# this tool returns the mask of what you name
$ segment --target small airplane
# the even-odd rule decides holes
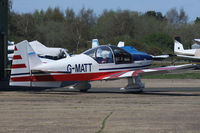
[[[132,46],[125,46],[125,43],[121,41],[120,41],[117,46],[118,47],[122,48],[123,49],[132,55],[135,59],[138,58],[143,58],[145,56],[151,58],[153,59],[151,60],[163,60],[169,58],[169,55],[158,55],[156,56],[147,54],[147,53],[139,51]],[[93,39],[92,42],[92,48],[100,46],[98,40],[99,39]]]
[[[134,91],[141,92],[145,85],[141,81],[140,76],[146,74],[154,74],[165,73],[177,70],[194,68],[196,66],[192,64],[179,65],[155,68],[151,68],[147,69],[147,67],[151,65],[153,61],[151,55],[147,55],[137,58],[133,56],[122,48],[111,45],[105,45],[97,46],[86,51],[80,54],[75,55],[68,58],[64,58],[57,60],[51,62],[43,63],[34,50],[28,41],[26,40],[16,44],[14,51],[13,61],[11,69],[10,82],[10,86],[17,86],[40,87],[61,87],[63,82],[67,82],[69,85],[73,85],[74,89],[77,89],[84,92],[91,88],[90,82],[100,80],[114,80],[124,78],[128,78],[128,85],[122,89],[129,91]]]
[[[42,62],[46,63],[49,62],[57,60],[64,58],[68,58],[69,56],[70,55],[66,52],[69,50],[63,48],[49,47],[47,47],[38,41],[36,39],[35,41],[29,42],[29,43],[38,56],[41,58]]]
[[[200,49],[184,49],[182,44],[176,40],[174,40],[174,52],[176,56],[180,58],[187,59],[191,60],[198,61],[200,60]],[[200,40],[200,39],[195,39],[196,41]]]
[[[47,63],[45,62],[50,62],[56,60],[64,58],[68,58],[69,56],[68,52],[67,54],[67,49],[59,48],[51,47],[47,47],[38,41],[36,39],[35,41],[29,42],[29,43],[38,56],[41,58],[42,62]],[[9,42],[8,40],[8,57],[9,61],[11,61],[14,55],[14,49],[15,45],[14,42]]]

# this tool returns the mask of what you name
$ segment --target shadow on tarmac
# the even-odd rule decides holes
[[[71,90],[67,88],[39,88],[33,87],[35,88],[25,87],[11,87],[7,88],[2,88],[1,87],[0,92],[5,91],[11,91],[24,92],[36,94],[45,94],[68,95],[73,95],[92,94],[113,94],[130,94],[141,95],[145,95],[164,96],[200,96],[200,87],[194,88],[196,87],[186,88],[148,88],[144,88],[143,92],[136,93],[130,92],[126,92],[122,91],[118,88],[92,88],[86,92],[80,92],[77,90]]]
[[[97,89],[98,90],[93,89],[86,93],[116,93],[127,94],[144,95],[149,95],[160,96],[158,95],[163,96],[200,96],[200,88],[196,88],[192,87],[194,88],[145,88],[143,91],[143,92],[136,93],[132,92],[123,92],[116,88],[115,87],[115,91],[111,90],[111,92],[107,87],[107,90],[102,90],[100,91],[101,88]]]
[[[171,93],[167,92],[144,92],[140,94],[144,95],[148,95],[159,96],[200,96],[200,94],[191,93],[187,94],[189,93],[185,93],[181,92],[183,93],[178,92],[180,93],[176,92],[173,93],[169,92]]]

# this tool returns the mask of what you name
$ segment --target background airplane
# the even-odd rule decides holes
[[[64,58],[68,58],[69,56],[68,52],[67,54],[67,49],[62,48],[48,47],[47,47],[38,41],[37,40],[33,41],[29,42],[29,43],[38,56],[41,58],[42,62],[47,63],[45,62],[50,62],[56,60]],[[11,61],[14,55],[14,50],[15,46],[14,42],[8,42],[8,57],[9,61]]]
[[[132,55],[123,49],[115,46],[109,45],[104,45],[92,48],[80,54],[46,63],[43,63],[31,46],[28,41],[24,41],[17,44],[15,48],[11,70],[10,81],[10,86],[18,86],[41,87],[60,87],[63,81],[67,82],[70,85],[74,85],[74,89],[78,89],[81,91],[87,91],[92,86],[88,83],[91,81],[102,80],[113,80],[123,78],[128,78],[128,85],[123,88],[126,90],[137,91],[141,91],[144,86],[140,79],[140,75],[147,74],[152,74],[165,73],[174,70],[194,68],[196,66],[191,64],[185,65],[172,66],[146,69],[145,68],[151,65],[153,60],[150,55],[141,56],[140,58],[136,58]]]
[[[169,55],[158,55],[156,56],[147,54],[147,53],[139,51],[132,46],[125,46],[125,43],[121,41],[120,41],[117,46],[118,47],[122,48],[123,49],[129,53],[133,56],[135,60],[142,58],[144,58],[141,56],[147,56],[145,57],[152,58],[154,60],[163,60],[169,58]],[[99,39],[93,39],[92,42],[92,48],[99,46],[100,46],[98,40]]]
[[[194,60],[196,61],[200,61],[200,49],[184,49],[183,45],[179,42],[176,40],[174,40],[174,53],[177,57],[185,59]],[[195,39],[195,40],[200,42],[199,39]]]

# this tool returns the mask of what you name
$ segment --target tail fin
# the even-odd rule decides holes
[[[179,42],[176,40],[174,42],[174,53],[183,52],[184,50],[183,45]]]
[[[92,42],[92,48],[98,47],[99,45],[98,39],[93,39]]]
[[[10,83],[11,86],[33,86],[31,85],[32,81],[31,75],[31,69],[43,63],[41,61],[34,51],[30,45],[28,41],[25,41],[27,40],[21,42],[15,45],[13,60],[11,68]]]
[[[118,43],[118,47],[124,47],[125,45],[125,43],[121,41]]]

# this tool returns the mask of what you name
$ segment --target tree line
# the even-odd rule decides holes
[[[26,13],[20,14],[13,11],[9,11],[9,40],[17,42],[24,40],[32,41],[33,40],[37,40],[47,46],[62,47],[67,49],[71,52],[75,53],[79,53],[91,47],[91,40],[96,38],[99,39],[100,44],[116,44],[120,41],[124,41],[126,45],[131,45],[140,50],[145,51],[152,54],[161,54],[173,52],[173,40],[175,36],[180,36],[186,48],[190,47],[191,41],[195,38],[200,38],[200,18],[197,17],[195,21],[191,22],[188,21],[188,17],[183,9],[178,10],[175,8],[170,9],[164,16],[161,12],[152,11],[148,11],[144,13],[139,12],[135,11],[125,10],[120,10],[115,11],[111,10],[104,10],[100,15],[96,15],[92,9],[83,8],[77,13],[72,9],[68,8],[63,12],[57,7],[55,8],[48,8],[46,11],[42,10],[36,10],[32,13]]]

